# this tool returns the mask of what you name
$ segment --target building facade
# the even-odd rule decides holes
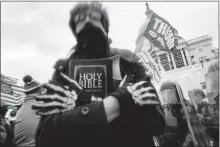
[[[174,52],[170,53],[163,51],[162,51],[157,48],[155,49],[158,59],[158,63],[160,67],[160,72],[161,78],[160,82],[152,80],[152,82],[155,86],[158,92],[161,84],[165,81],[175,81],[179,82],[182,88],[184,95],[185,99],[191,99],[189,98],[189,94],[188,92],[193,89],[200,89],[204,91],[206,94],[205,79],[205,75],[207,74],[208,68],[214,61],[218,60],[218,55],[219,51],[218,48],[214,48],[212,44],[212,39],[210,36],[207,35],[188,40],[187,41],[183,39],[179,40],[177,48]]]
[[[197,38],[185,41],[184,39],[179,40],[178,43],[179,43],[175,51],[171,53],[170,53],[157,49],[156,54],[158,55],[159,59],[159,61],[165,72],[168,71],[185,67],[196,64],[201,64],[208,62],[214,58],[216,50],[217,49],[213,48],[212,42],[212,38],[207,35],[205,35]]]

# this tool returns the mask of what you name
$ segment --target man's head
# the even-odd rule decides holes
[[[209,66],[207,74],[205,75],[206,83],[206,91],[207,97],[209,100],[211,104],[216,104],[215,100],[213,99],[219,95],[219,66],[218,61],[216,61],[214,62]]]
[[[103,7],[101,3],[96,2],[92,2],[90,3],[78,3],[70,12],[70,16],[69,25],[71,29],[77,40],[78,44],[81,48],[87,48],[88,50],[88,45],[90,50],[95,48],[95,49],[99,48],[99,51],[103,51],[100,48],[106,47],[107,45],[109,26],[109,19],[107,11]]]
[[[39,92],[42,85],[40,85],[42,84],[38,82],[33,79],[30,75],[27,75],[23,77],[24,87],[25,90],[24,91],[25,94],[27,95]]]
[[[86,27],[86,23],[90,22],[93,26],[100,29],[106,36],[109,30],[109,19],[107,11],[103,7],[101,3],[96,2],[92,2],[90,3],[78,3],[70,12],[70,17],[69,24],[73,34],[77,36],[80,32],[81,31]]]

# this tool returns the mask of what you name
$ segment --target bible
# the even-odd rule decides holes
[[[102,59],[74,59],[70,60],[69,65],[69,75],[71,79],[73,79],[78,82],[78,84],[82,87],[84,92],[87,94],[83,96],[83,100],[90,99],[91,101],[91,97],[95,97],[104,98],[108,96],[112,91],[113,86],[112,88],[113,79],[115,79],[115,78],[120,80],[121,78],[119,66],[119,56],[114,56],[114,57]]]

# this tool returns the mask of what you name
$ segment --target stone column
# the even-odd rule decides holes
[[[169,53],[171,54],[171,60],[172,58],[171,62],[172,62],[175,70],[177,68],[176,65],[173,53]]]
[[[162,65],[161,64],[160,58],[158,54],[157,56],[158,60],[158,65],[160,69],[160,73],[164,73],[165,71]]]
[[[170,63],[171,61],[170,60],[169,53],[166,53],[167,58],[168,60],[168,64],[170,68],[170,70],[172,70],[171,67]]]
[[[187,60],[189,65],[192,65],[190,57],[190,54],[188,48],[184,48]]]
[[[183,61],[185,66],[183,67],[187,66],[186,60],[183,52],[183,49],[180,49]]]

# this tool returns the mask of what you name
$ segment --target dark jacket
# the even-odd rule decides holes
[[[7,136],[6,135],[6,139],[3,144],[1,140],[0,145],[2,147],[15,147],[14,140],[13,129],[10,125],[10,124],[6,122],[2,116],[0,116],[0,120],[1,120],[0,124],[1,126],[0,133],[1,133],[0,135],[2,135],[6,134]]]
[[[84,105],[77,107],[70,111],[60,114],[55,115],[48,117],[42,121],[39,127],[37,134],[37,147],[47,147],[51,146],[55,147],[59,147],[63,146],[68,147],[91,146],[115,146],[143,146],[147,147],[154,146],[152,136],[162,134],[165,128],[165,123],[164,114],[163,110],[161,106],[145,106],[143,107],[137,106],[131,110],[127,116],[121,116],[108,125],[103,105],[103,101]],[[142,65],[138,62],[136,57],[131,51],[125,50],[115,49],[111,48],[109,56],[120,55],[121,57],[120,61],[120,65],[122,77],[126,74],[128,75],[130,80],[129,82],[148,81],[152,86],[150,77],[146,73]],[[56,69],[63,65],[64,68],[63,73],[68,74],[68,63],[70,58],[79,58],[73,54],[68,60],[61,60],[56,63],[54,67]],[[121,81],[114,80],[115,90],[118,86]],[[59,79],[58,73],[54,72],[53,79]],[[85,108],[89,110],[87,114],[83,113]]]

